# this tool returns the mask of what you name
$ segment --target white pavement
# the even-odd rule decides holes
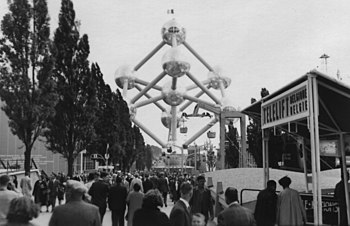
[[[40,213],[39,217],[31,221],[31,222],[37,226],[48,226],[49,221],[52,214],[52,213],[51,213],[44,212]],[[111,216],[111,212],[108,208],[105,215],[102,226],[112,226]],[[170,212],[173,206],[173,203],[170,201],[167,202],[168,206],[166,207],[161,208],[161,211],[166,213],[169,217],[170,213]],[[42,210],[46,210],[46,207],[42,207]],[[125,221],[125,226],[127,225],[127,221]]]

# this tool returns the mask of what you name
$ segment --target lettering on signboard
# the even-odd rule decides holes
[[[307,88],[306,84],[291,92],[286,93],[288,94],[283,94],[278,98],[277,98],[272,101],[268,102],[262,106],[262,126],[266,125],[273,126],[286,121],[289,117],[294,119],[299,117],[305,117],[305,113],[308,113],[308,95]]]

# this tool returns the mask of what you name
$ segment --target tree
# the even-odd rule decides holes
[[[106,147],[109,146],[108,153],[109,153],[112,164],[119,163],[119,160],[124,154],[123,150],[120,145],[119,135],[122,130],[120,121],[121,119],[119,113],[120,109],[119,98],[118,94],[113,92],[112,91],[109,85],[105,84],[103,79],[103,75],[97,63],[92,65],[91,70],[91,76],[94,81],[95,87],[93,90],[94,94],[97,103],[96,116],[96,120],[94,124],[94,128],[95,134],[94,138],[88,146],[87,150],[90,154],[94,153],[98,153],[104,155],[106,151]]]
[[[261,126],[260,122],[261,122],[260,118],[255,118],[249,117],[249,124],[247,127],[247,140],[249,148],[246,150],[251,153],[258,167],[262,167],[262,135]],[[251,104],[255,103],[257,99],[252,98],[251,100]]]
[[[55,33],[54,38],[53,53],[55,60],[53,75],[57,82],[57,91],[59,94],[59,101],[55,108],[57,113],[49,122],[49,129],[45,134],[47,141],[49,150],[62,154],[67,159],[68,165],[68,175],[73,175],[73,164],[75,159],[80,152],[84,150],[94,137],[94,124],[96,120],[96,109],[97,105],[94,90],[96,86],[91,76],[88,59],[90,49],[87,34],[80,37],[78,29],[75,19],[75,12],[71,0],[62,0],[61,9],[59,16],[59,25]]]
[[[9,6],[9,12],[4,17],[1,23],[1,29],[4,37],[0,39],[0,98],[5,104],[2,108],[9,119],[9,124],[12,133],[18,137],[23,143],[25,147],[24,155],[25,159],[24,168],[26,172],[30,172],[31,151],[35,142],[47,126],[47,119],[55,114],[54,106],[57,104],[58,97],[54,90],[55,86],[55,82],[51,79],[52,65],[52,58],[49,51],[50,41],[49,37],[50,33],[48,12],[46,0],[33,0],[33,6],[30,5],[27,0],[14,0]]]
[[[227,167],[225,168],[237,168],[239,165],[239,145],[237,140],[238,134],[237,129],[233,126],[233,122],[231,120],[228,126],[228,131],[226,134],[226,140],[228,143],[227,147],[225,147],[225,164]]]
[[[154,160],[152,149],[150,145],[148,144],[147,143],[145,150],[146,154],[145,152],[145,164],[148,170],[151,170],[153,162],[153,158]]]
[[[208,171],[213,171],[216,165],[216,157],[215,153],[213,149],[214,148],[212,143],[209,141],[210,142],[206,142],[204,147],[207,152],[206,164],[208,168]]]
[[[258,167],[262,167],[263,163],[262,158],[262,139],[261,118],[255,118],[249,117],[249,124],[247,127],[248,146],[249,145],[248,151],[252,154]],[[269,134],[269,161],[271,167],[278,168],[278,162],[280,158],[279,156],[280,151],[283,146],[283,139],[279,136],[274,136],[273,129],[267,131]],[[262,88],[260,94],[261,92],[261,99],[270,94],[266,88]],[[251,101],[252,104],[256,102],[256,99],[252,98]]]

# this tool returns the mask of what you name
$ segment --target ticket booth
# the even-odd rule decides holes
[[[346,148],[347,144],[346,140],[350,133],[350,87],[337,80],[314,70],[305,75],[248,107],[242,111],[250,117],[261,120],[263,156],[264,178],[264,187],[269,179],[269,148],[268,143],[270,134],[278,130],[292,135],[298,138],[298,143],[305,158],[305,142],[310,148],[309,154],[311,161],[311,175],[304,166],[306,190],[312,191],[313,218],[314,225],[323,225],[322,212],[322,197],[319,178],[321,167],[321,156],[330,156],[336,158],[341,159],[341,172],[347,171],[346,156]],[[346,182],[344,186],[346,196],[348,220],[350,223],[349,194],[348,184]],[[344,181],[348,180],[346,173],[342,173]]]

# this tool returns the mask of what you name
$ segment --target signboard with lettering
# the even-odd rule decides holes
[[[320,140],[320,144],[319,142],[320,148],[320,155],[322,156],[326,156],[339,157],[339,149],[338,145],[339,141],[337,140]]]
[[[323,223],[329,225],[338,225],[338,203],[332,195],[322,195],[322,211]],[[308,223],[312,223],[314,222],[313,211],[313,197],[312,193],[300,193],[301,198],[304,204],[307,216],[307,221]]]
[[[262,103],[261,108],[261,113],[262,127],[263,129],[275,126],[293,121],[299,119],[304,118],[309,116],[308,103],[308,91],[307,80],[289,90],[267,101]]]

